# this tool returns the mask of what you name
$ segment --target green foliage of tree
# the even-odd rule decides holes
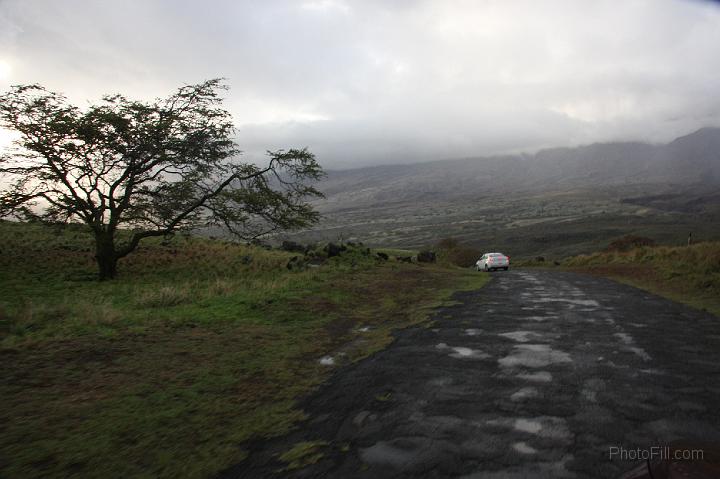
[[[21,85],[0,96],[0,126],[20,133],[13,146],[0,156],[0,215],[54,222],[83,221],[94,233],[100,280],[116,277],[118,260],[134,251],[144,238],[169,235],[177,231],[220,225],[239,238],[252,240],[277,230],[292,230],[309,226],[320,219],[307,200],[323,195],[312,185],[324,175],[313,154],[305,149],[268,151],[269,161],[263,166],[240,161],[240,152],[234,140],[235,132],[230,113],[222,107],[221,91],[228,89],[219,78],[181,88],[168,97],[150,102],[132,100],[120,95],[111,95],[83,110],[70,104],[64,96],[37,85]],[[127,239],[119,239],[120,228],[133,232]]]

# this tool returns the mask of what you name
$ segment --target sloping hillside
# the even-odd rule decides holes
[[[448,236],[455,236],[482,249],[499,249],[515,255],[566,255],[592,251],[614,237],[630,233],[640,234],[671,242],[681,242],[691,232],[705,239],[720,238],[720,197],[717,193],[720,182],[720,128],[705,128],[665,145],[652,145],[640,143],[612,143],[544,150],[532,155],[461,159],[405,165],[383,166],[332,172],[320,187],[328,196],[316,205],[326,218],[316,229],[298,235],[303,239],[357,238],[372,244],[418,247]]]
[[[605,143],[572,148],[562,148],[543,150],[533,155],[522,155],[437,161],[417,164],[381,166],[331,172],[321,186],[328,198],[319,204],[329,212],[360,205],[379,205],[393,202],[431,199],[445,200],[487,194],[528,190],[539,191],[566,188],[605,186],[641,183],[668,183],[684,185],[697,183],[715,185],[720,181],[720,128],[704,128],[692,134],[679,138],[668,144],[659,146],[640,143]]]

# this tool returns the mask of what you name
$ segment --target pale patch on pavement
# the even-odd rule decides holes
[[[532,336],[538,338],[544,337],[542,334],[530,331],[514,331],[512,332],[502,333],[498,335],[513,340],[517,342],[525,343],[534,340],[529,337]]]
[[[335,364],[335,360],[333,357],[329,356],[324,356],[326,357],[322,357],[319,361],[320,364],[326,366],[331,366]]]
[[[525,442],[518,442],[513,444],[513,449],[522,454],[536,454],[537,450],[534,448],[530,446]]]
[[[528,373],[518,374],[517,377],[521,379],[533,382],[551,382],[553,378],[551,373],[546,371],[540,371],[533,373]]]
[[[532,398],[538,396],[538,390],[533,387],[524,387],[511,395],[510,399],[515,402],[524,400]]]
[[[445,343],[440,343],[436,345],[436,349],[443,350],[447,350],[454,351],[448,356],[460,359],[467,358],[480,359],[484,359],[490,357],[489,355],[479,350],[474,349],[466,347],[458,346],[449,346]]]
[[[541,344],[525,344],[515,346],[512,354],[498,360],[501,367],[515,367],[522,366],[532,368],[540,368],[555,363],[571,362],[572,360],[568,353],[561,351],[552,349],[549,345]]]

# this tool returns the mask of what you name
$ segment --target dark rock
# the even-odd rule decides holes
[[[422,251],[418,253],[417,257],[417,261],[419,262],[428,263],[432,263],[436,262],[436,253],[432,251]]]
[[[536,262],[544,262],[545,260],[546,259],[542,256],[537,256],[535,259]]]
[[[306,249],[302,244],[292,241],[286,240],[282,242],[281,249],[290,252],[305,253]]]
[[[382,260],[386,261],[390,258],[389,257],[386,253],[382,252],[377,252],[376,254],[378,258],[382,259]]]
[[[331,257],[338,256],[344,251],[347,249],[344,245],[340,246],[337,245],[333,243],[328,243],[328,244],[324,249],[324,250],[327,254],[328,257]]]
[[[555,266],[559,266],[561,263],[558,261],[556,260],[553,262]]]
[[[294,271],[295,270],[299,271],[300,270],[304,270],[306,266],[306,265],[304,260],[298,256],[293,256],[288,262],[286,266],[288,270]]]

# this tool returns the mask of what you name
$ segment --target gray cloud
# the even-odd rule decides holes
[[[39,82],[81,103],[113,91],[141,98],[162,97],[177,86],[219,76],[227,77],[231,88],[226,101],[238,124],[239,142],[250,158],[260,158],[265,149],[309,146],[325,166],[338,167],[494,154],[618,139],[665,141],[703,126],[720,124],[720,53],[720,7],[711,2],[669,0],[587,1],[388,1],[298,0],[276,1],[182,1],[0,0],[0,89],[16,83]]]

